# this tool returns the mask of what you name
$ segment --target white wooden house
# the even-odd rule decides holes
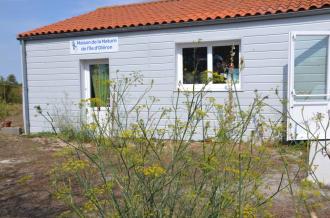
[[[36,114],[35,106],[39,105],[43,108],[48,108],[66,98],[77,103],[83,98],[95,97],[96,93],[91,82],[93,69],[97,67],[105,78],[112,78],[116,71],[123,75],[136,71],[142,73],[145,81],[155,80],[151,94],[159,99],[158,106],[170,105],[173,94],[182,87],[189,90],[195,84],[198,88],[200,81],[199,74],[192,77],[186,70],[192,68],[194,50],[201,62],[198,72],[207,70],[214,71],[227,61],[231,46],[235,46],[236,53],[234,58],[235,80],[243,107],[248,107],[254,97],[254,90],[269,97],[266,101],[281,112],[288,110],[299,123],[320,112],[328,116],[330,104],[329,68],[330,0],[279,0],[275,1],[253,0],[238,1],[234,0],[166,0],[144,3],[100,8],[91,12],[17,35],[22,47],[22,58],[24,86],[24,117],[26,134],[50,130],[46,120]],[[226,82],[212,82],[208,87],[211,96],[215,97],[220,103],[225,101],[228,92]],[[306,133],[294,122],[288,125],[288,139],[306,139]],[[273,110],[264,110],[264,116],[274,120],[281,116]],[[281,98],[288,100],[289,106],[285,109],[275,94],[276,88]],[[141,85],[131,92],[132,99],[146,88]],[[226,72],[218,69],[219,73],[226,78]],[[70,110],[77,111],[79,106],[72,106]],[[239,66],[244,58],[244,70]],[[304,107],[304,119],[300,114]],[[320,134],[320,138],[327,137]]]

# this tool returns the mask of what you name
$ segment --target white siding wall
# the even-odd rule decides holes
[[[81,75],[80,66],[81,60],[89,59],[110,58],[110,70],[113,74],[118,69],[121,74],[139,71],[143,74],[146,81],[154,80],[155,84],[151,94],[160,99],[159,106],[165,106],[171,104],[176,85],[176,43],[191,42],[201,39],[204,41],[241,40],[241,53],[245,61],[245,68],[241,76],[242,90],[239,94],[243,106],[249,106],[254,96],[254,89],[265,95],[269,95],[268,103],[281,110],[284,109],[277,99],[274,90],[278,89],[281,97],[286,97],[288,53],[288,35],[289,31],[310,30],[330,30],[330,15],[323,15],[300,18],[283,19],[231,24],[186,28],[114,34],[109,36],[119,36],[119,52],[103,54],[77,55],[70,55],[69,42],[71,38],[33,41],[27,42],[27,64],[29,95],[29,104],[31,128],[31,132],[48,131],[48,126],[42,117],[36,115],[34,107],[37,105],[52,110],[55,103],[58,107],[64,101],[71,106],[73,111],[78,111],[78,107],[71,103],[79,103],[81,96]],[[219,103],[224,102],[227,92],[215,92],[209,95],[216,97]],[[264,115],[275,119],[280,116],[271,110],[265,110]],[[146,86],[139,86],[131,94],[132,98],[142,92]]]

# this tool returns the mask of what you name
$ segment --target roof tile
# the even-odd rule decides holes
[[[330,0],[240,0],[161,0],[151,2],[99,8],[91,12],[64,20],[53,24],[42,27],[26,32],[20,33],[17,37],[22,38],[37,35],[56,34],[66,32],[88,31],[100,29],[108,29],[137,26],[154,25],[181,22],[185,22],[200,21],[214,19],[226,19],[235,17],[254,16],[258,16],[268,14],[285,13],[295,11],[319,9],[327,7],[330,7]]]

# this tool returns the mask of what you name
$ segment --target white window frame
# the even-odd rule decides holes
[[[176,89],[182,91],[194,91],[192,90],[199,91],[205,87],[205,91],[229,91],[228,83],[220,84],[215,84],[211,83],[207,85],[203,84],[183,84],[183,59],[182,50],[185,48],[192,48],[207,47],[207,72],[213,72],[213,47],[220,46],[224,46],[239,45],[239,65],[241,58],[241,40],[227,40],[225,41],[210,42],[190,43],[182,43],[176,45],[177,69],[177,82]],[[241,92],[241,73],[239,70],[239,81],[236,85],[236,90]],[[240,66],[237,67],[240,69]]]
[[[294,98],[294,85],[295,57],[294,59],[295,53],[295,40],[297,36],[297,35],[304,36],[319,36],[321,35],[328,36],[330,40],[330,31],[291,31],[289,34],[289,55],[288,59],[289,63],[288,71],[289,75],[288,80],[288,98],[290,103],[289,104],[290,107],[300,105],[315,105],[326,104],[330,99],[330,95],[326,95],[327,99],[322,101],[302,102],[296,101]],[[328,57],[327,75],[329,75],[330,73],[330,41],[328,43]],[[330,93],[330,76],[327,76],[327,93]]]

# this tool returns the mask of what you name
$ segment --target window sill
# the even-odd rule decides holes
[[[193,91],[197,92],[201,91],[210,92],[228,92],[229,90],[228,85],[226,84],[214,84],[206,85],[198,84],[194,85],[187,84],[183,85],[177,86],[175,91],[189,92],[193,92]],[[241,88],[240,84],[236,84],[236,91],[239,92],[243,92],[243,90]],[[234,87],[233,88],[234,90]]]

